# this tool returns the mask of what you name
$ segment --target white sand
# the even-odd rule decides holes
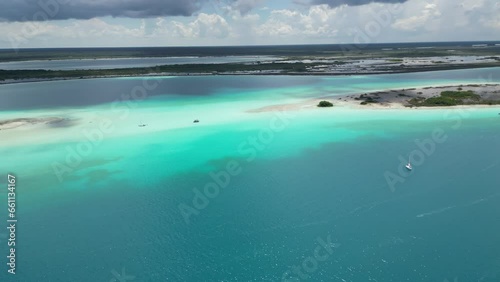
[[[56,110],[31,111],[21,116],[15,112],[1,114],[0,119],[0,147],[18,146],[23,144],[44,143],[54,143],[78,141],[85,139],[88,132],[100,131],[103,123],[107,124],[113,128],[107,132],[103,132],[103,138],[118,138],[122,136],[132,136],[170,130],[181,130],[193,128],[209,131],[212,127],[227,124],[238,124],[240,130],[245,121],[260,119],[264,119],[275,112],[286,111],[299,111],[305,114],[321,114],[321,111],[334,111],[341,115],[355,110],[361,113],[363,109],[369,114],[369,110],[400,110],[404,111],[427,110],[435,111],[453,108],[488,108],[500,110],[500,106],[474,105],[452,107],[410,108],[404,106],[404,101],[414,96],[432,97],[445,90],[455,90],[460,86],[448,86],[444,87],[434,87],[423,89],[389,90],[376,92],[383,102],[365,105],[360,105],[361,100],[354,100],[360,95],[333,96],[302,100],[291,99],[281,104],[269,105],[270,101],[216,102],[212,104],[195,105],[187,107],[183,106],[166,108],[162,106],[156,107],[147,107],[140,109],[131,109],[129,115],[124,117],[122,112],[115,112],[105,105],[93,108]],[[500,99],[500,85],[462,86],[463,90],[473,90],[478,94],[491,96]],[[317,104],[322,100],[328,100],[334,104],[334,108],[318,108]],[[200,123],[193,124],[193,119],[200,119]],[[405,97],[398,96],[399,93],[405,93]],[[139,127],[139,124],[146,124],[146,127]],[[196,131],[198,135],[202,131]]]
[[[324,100],[332,102],[335,107],[345,107],[355,109],[403,109],[412,110],[408,105],[407,101],[415,97],[429,98],[439,96],[442,91],[456,91],[459,87],[464,91],[472,90],[484,99],[500,100],[500,84],[488,84],[486,85],[466,85],[444,86],[405,89],[387,90],[375,92],[326,97],[306,100],[296,103],[282,104],[274,105],[248,110],[247,112],[252,113],[269,112],[285,110],[289,111],[293,111],[309,109],[315,109],[322,110],[316,106],[320,101]],[[488,108],[493,106],[485,105],[461,105],[463,106],[446,107],[448,106],[438,107],[414,107],[413,109],[426,108],[426,109],[463,108]],[[372,97],[378,97],[378,103],[370,103],[366,105],[361,105],[362,100],[355,100],[362,94]],[[405,96],[398,96],[402,94]]]

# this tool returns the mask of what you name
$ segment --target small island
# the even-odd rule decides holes
[[[398,106],[411,108],[422,107],[438,107],[461,106],[486,105],[500,105],[500,84],[468,84],[466,85],[440,86],[436,86],[420,88],[396,89],[353,95],[343,96],[341,99],[351,104],[357,103],[366,106],[370,105],[380,107]]]
[[[436,108],[459,106],[500,106],[500,84],[463,84],[461,85],[435,86],[430,86],[418,88],[392,89],[381,91],[356,94],[342,95],[333,95],[328,98],[336,100],[335,106],[342,107],[367,108],[372,109],[384,109],[395,108],[399,109]],[[246,111],[252,113],[275,111],[295,111],[334,106],[331,102],[324,100],[325,96],[322,97],[309,99],[296,103],[272,105]]]
[[[318,107],[333,107],[333,104],[331,102],[327,101],[323,101],[325,100],[322,101],[321,100],[317,106]]]

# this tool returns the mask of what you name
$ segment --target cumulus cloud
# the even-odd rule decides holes
[[[311,4],[316,5],[326,4],[330,6],[331,7],[335,7],[343,5],[354,6],[359,6],[369,4],[374,2],[385,3],[393,3],[393,4],[405,2],[409,0],[311,0]]]
[[[123,42],[125,37],[129,41],[136,39],[143,41],[146,35],[145,30],[145,23],[143,19],[138,26],[129,28],[121,25],[110,24],[100,19],[92,19],[88,20],[80,20],[62,25],[55,24],[51,22],[35,22],[31,23],[17,22],[9,22],[0,25],[0,34],[4,35],[0,40],[0,45],[11,47],[47,47],[54,46],[52,42],[58,42],[59,46],[87,46],[91,40],[104,42],[108,46],[114,46],[118,42]],[[90,43],[90,46],[97,45],[94,43]]]
[[[0,1],[0,20],[9,21],[40,21],[53,20],[76,19],[88,19],[109,16],[115,17],[146,18],[161,16],[190,16],[201,9],[202,5],[209,0],[107,0],[41,0],[37,1],[33,0],[11,0],[7,1]]]
[[[260,36],[272,37],[277,36],[295,36],[318,37],[328,38],[329,37],[334,37],[338,32],[336,25],[335,19],[340,19],[339,14],[343,9],[332,9],[328,7],[328,5],[311,6],[307,12],[301,12],[294,10],[285,9],[272,11],[268,20],[264,23],[256,28],[255,32]]]
[[[496,0],[461,0],[461,2],[445,0],[428,0],[424,1],[410,1],[405,4],[403,12],[391,25],[394,33],[400,32],[409,37],[414,41],[429,41],[429,38],[436,40],[498,40],[497,34],[500,27],[500,3]]]
[[[167,26],[166,29],[171,31],[175,35],[180,37],[191,38],[207,38],[205,37],[223,38],[228,36],[230,32],[230,27],[226,20],[222,17],[216,14],[209,14],[201,13],[194,21],[187,24],[175,21],[172,22],[173,28]]]
[[[286,5],[271,8],[263,13],[258,13],[266,3],[258,0],[175,0],[179,2],[195,3],[193,7],[194,14],[190,17],[169,18],[165,16],[158,16],[153,19],[143,19],[111,20],[106,18],[78,19],[63,20],[56,22],[46,21],[24,22],[11,21],[0,24],[0,47],[9,48],[14,44],[18,47],[38,47],[115,46],[119,44],[125,46],[159,46],[268,44],[347,43],[370,43],[406,41],[455,41],[478,40],[497,40],[500,28],[500,2],[496,0],[411,0],[398,5],[374,2],[366,5],[343,5],[332,7],[334,1],[322,0],[331,4],[298,6],[292,2],[314,0],[292,0]],[[85,0],[87,4],[92,2],[94,6],[134,2],[130,0]],[[83,0],[11,0],[11,3],[32,3],[54,1],[71,1],[72,5]],[[0,15],[15,13],[1,9],[8,6],[0,0]],[[196,10],[205,1],[206,9]],[[141,3],[151,3],[156,1],[150,0],[142,0]],[[141,5],[131,10],[139,13]],[[215,8],[207,5],[219,3]],[[165,0],[161,3],[169,3],[170,0]]]
[[[441,16],[441,13],[438,8],[436,4],[432,3],[427,3],[419,10],[421,11],[419,14],[410,16],[406,18],[401,18],[395,21],[392,26],[397,29],[409,31],[417,30],[419,28],[425,25],[434,18]]]

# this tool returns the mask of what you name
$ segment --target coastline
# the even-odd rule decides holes
[[[410,67],[405,68],[397,67],[382,71],[378,70],[368,71],[352,71],[336,72],[326,71],[322,72],[306,71],[291,71],[286,69],[250,70],[216,71],[196,71],[196,68],[192,71],[162,71],[158,69],[159,66],[151,68],[112,69],[94,70],[84,70],[83,74],[79,73],[78,75],[73,74],[69,75],[70,71],[57,71],[61,73],[67,72],[69,76],[39,77],[36,76],[27,78],[15,79],[8,78],[6,79],[0,79],[0,85],[57,81],[92,79],[121,78],[154,77],[175,76],[270,76],[320,76],[324,77],[333,76],[379,75],[384,74],[393,74],[418,73],[440,71],[463,70],[471,69],[500,68],[499,64],[484,63],[484,64],[439,65]],[[138,73],[132,74],[104,74],[94,75],[91,73],[100,72],[121,72],[124,71],[137,71]],[[40,70],[18,70],[21,76],[23,72],[38,71]],[[53,71],[42,71],[44,76]],[[144,70],[148,70],[152,72],[141,73],[139,72]],[[169,65],[165,67],[178,66],[178,65]],[[179,65],[181,66],[188,66],[190,65]],[[0,76],[2,71],[6,70],[0,70]]]
[[[249,113],[284,111],[309,110],[317,108],[320,110],[317,106],[320,101],[325,100],[333,103],[334,107],[341,107],[355,109],[404,109],[408,110],[419,109],[434,109],[467,108],[485,108],[500,107],[499,103],[495,105],[474,104],[451,106],[412,106],[407,102],[414,98],[430,98],[435,97],[443,91],[453,91],[458,89],[475,91],[483,98],[488,98],[500,102],[500,84],[457,84],[459,85],[430,86],[418,88],[398,89],[389,89],[378,91],[344,95],[335,95],[319,97],[296,103],[273,105],[246,111]],[[371,97],[378,99],[377,103],[360,104],[364,100],[359,97],[363,95],[364,98]]]
[[[494,99],[500,103],[500,84],[460,84],[456,85],[446,85],[430,86],[418,88],[398,89],[392,89],[363,93],[340,95],[329,95],[308,99],[295,103],[289,103],[269,105],[263,107],[245,110],[244,113],[253,114],[272,112],[295,111],[309,110],[307,111],[326,111],[331,110],[335,111],[336,108],[343,108],[362,111],[365,110],[391,110],[395,109],[411,111],[420,109],[433,110],[438,110],[454,108],[491,108],[500,107],[500,104],[493,105],[477,104],[472,104],[452,106],[423,106],[415,107],[408,104],[408,100],[418,97],[429,98],[437,96],[443,91],[450,91],[461,89],[464,91],[471,90],[479,94],[480,96]],[[61,127],[72,121],[67,118],[54,114],[49,117],[17,117],[9,119],[0,120],[0,131],[9,131],[15,129],[24,130],[28,128],[41,128],[38,126],[57,127]],[[361,104],[360,96],[367,97],[375,97],[379,100],[375,103]],[[333,108],[317,108],[318,103],[324,99],[333,103]]]
[[[3,130],[15,129],[20,127],[24,127],[29,125],[33,126],[37,125],[44,124],[51,126],[57,126],[62,123],[68,120],[62,117],[45,117],[43,118],[17,118],[4,120],[0,120],[0,131]]]

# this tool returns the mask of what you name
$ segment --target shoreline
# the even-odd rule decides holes
[[[122,136],[133,136],[139,134],[152,134],[158,132],[174,130],[183,130],[201,126],[216,126],[227,121],[226,116],[217,116],[210,118],[202,118],[201,125],[194,125],[191,119],[187,119],[183,116],[174,116],[175,123],[165,124],[161,122],[166,114],[162,112],[156,112],[152,114],[142,114],[126,121],[118,119],[115,114],[107,112],[97,118],[94,114],[84,111],[73,111],[66,109],[61,111],[55,110],[39,113],[21,112],[0,117],[0,147],[38,142],[43,143],[53,143],[57,140],[65,140],[69,142],[78,142],[82,136],[82,132],[98,128],[103,120],[114,121],[115,130],[106,138],[118,138]],[[391,99],[395,97],[400,98],[397,94],[404,89],[390,89],[382,91],[377,91],[366,94],[384,96],[381,92],[386,93],[385,102],[363,105],[356,98],[363,94],[327,95],[302,99],[291,102],[273,105],[271,99],[261,107],[244,106],[232,113],[238,115],[242,121],[264,118],[269,114],[279,114],[285,112],[297,112],[306,118],[311,115],[315,118],[323,119],[332,117],[352,119],[359,115],[361,119],[365,119],[369,116],[374,117],[395,113],[415,115],[415,110],[421,110],[422,114],[457,109],[476,109],[487,112],[487,115],[500,121],[500,104],[491,106],[487,105],[468,105],[437,107],[407,107],[402,103]],[[429,93],[416,95],[426,95],[430,96],[447,89],[455,89],[462,85],[449,85],[445,86],[429,86],[418,88],[405,89],[404,91],[419,92],[425,90]],[[487,93],[494,95],[500,100],[500,83],[474,86],[462,86],[462,88],[471,87],[482,89]],[[335,105],[331,108],[317,108],[318,103],[323,100],[329,100]],[[138,123],[140,118],[148,120],[148,127],[141,127]],[[204,114],[213,113],[212,111]]]
[[[487,108],[500,107],[500,84],[491,83],[489,84],[467,84],[449,85],[429,86],[417,88],[397,89],[388,89],[363,93],[340,95],[332,95],[309,99],[305,101],[297,103],[272,105],[256,109],[248,110],[247,113],[254,113],[280,111],[293,111],[307,109],[322,109],[317,107],[319,102],[325,100],[333,103],[333,110],[336,107],[343,107],[355,109],[404,109],[408,110],[417,109],[437,109],[470,108]],[[407,102],[414,98],[430,98],[435,97],[443,91],[454,91],[460,88],[463,91],[473,90],[483,99],[487,98],[498,102],[498,104],[489,105],[481,103],[450,106],[412,106]],[[367,96],[378,100],[373,103],[361,104]]]
[[[257,108],[243,110],[243,113],[254,114],[269,112],[296,111],[328,111],[329,109],[335,111],[336,108],[350,109],[358,111],[369,110],[403,110],[408,111],[421,109],[426,110],[436,110],[460,108],[500,108],[500,83],[476,84],[468,84],[438,85],[400,89],[388,89],[362,93],[336,95],[328,94],[318,97],[313,97],[293,103],[285,103],[265,106]],[[0,120],[0,132],[15,130],[26,130],[31,128],[46,127],[70,127],[75,124],[75,120],[55,113],[49,116],[15,116],[11,118]],[[482,99],[489,99],[486,101],[495,101],[493,105],[484,104],[484,100],[476,100],[477,104],[472,103],[450,106],[419,106],[411,105],[408,101],[416,98],[425,99],[436,97],[444,91],[451,91],[466,92],[470,90],[474,92]],[[328,101],[333,104],[333,108],[321,108],[317,107],[318,103],[324,100]],[[372,102],[364,104],[361,104],[369,98]]]
[[[5,120],[0,120],[0,131],[4,130],[15,129],[21,127],[23,127],[29,125],[37,125],[42,124],[58,126],[56,125],[61,124],[66,121],[67,121],[65,118],[61,117],[45,117],[43,118],[17,118]]]
[[[313,71],[297,72],[289,71],[281,69],[252,71],[235,71],[213,72],[160,72],[129,74],[89,75],[49,77],[47,78],[37,78],[37,77],[17,79],[8,79],[0,80],[0,86],[13,84],[42,82],[61,81],[73,80],[92,79],[123,78],[136,78],[140,77],[149,78],[172,76],[176,77],[189,76],[270,76],[322,76],[326,77],[335,76],[347,76],[370,75],[417,73],[439,71],[465,70],[470,69],[500,68],[500,65],[495,64],[491,65],[470,65],[464,64],[462,65],[454,65],[424,66],[412,68],[395,68],[388,71],[344,72],[311,72]],[[98,70],[96,71],[119,71],[123,69]],[[21,70],[24,71],[32,71],[30,70]]]

